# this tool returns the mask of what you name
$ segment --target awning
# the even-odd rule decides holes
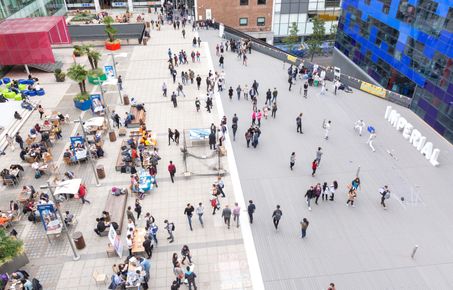
[[[73,180],[68,180],[58,183],[56,190],[54,191],[54,195],[56,196],[60,194],[77,194],[81,183],[82,179],[71,179]]]

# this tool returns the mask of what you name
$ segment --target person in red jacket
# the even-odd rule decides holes
[[[83,205],[86,201],[89,205],[90,203],[90,201],[86,199],[85,200],[86,193],[87,195],[87,190],[85,185],[84,184],[80,184],[80,185],[78,193],[79,197],[82,201],[82,203]]]
[[[168,171],[169,171],[172,183],[174,183],[174,177],[176,172],[176,168],[175,166],[172,162],[171,160],[168,166]]]
[[[312,163],[312,176],[316,176],[315,175],[318,165],[318,161],[315,159]]]

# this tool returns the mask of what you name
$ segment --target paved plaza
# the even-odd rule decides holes
[[[262,121],[260,142],[256,149],[246,147],[244,134],[251,122],[252,107],[250,101],[229,99],[226,91],[216,95],[213,112],[195,111],[195,97],[204,98],[206,87],[205,79],[210,69],[220,72],[214,47],[222,40],[214,30],[194,32],[187,26],[185,40],[180,31],[166,25],[160,31],[152,30],[148,46],[124,46],[120,51],[128,54],[127,58],[117,58],[117,70],[123,77],[124,93],[144,104],[147,111],[147,127],[157,133],[160,157],[157,179],[159,186],[142,200],[143,213],[150,212],[157,219],[159,244],[151,260],[150,290],[168,289],[175,277],[171,257],[186,244],[191,248],[199,290],[242,289],[326,289],[331,281],[340,289],[453,289],[453,229],[450,205],[453,201],[451,194],[453,165],[452,146],[409,110],[356,90],[351,94],[340,92],[334,97],[331,83],[326,95],[320,95],[320,89],[310,87],[308,100],[300,95],[300,81],[288,92],[286,67],[279,61],[256,52],[249,55],[247,68],[230,52],[225,53],[226,88],[249,85],[256,79],[259,83],[258,107],[262,109],[266,89],[278,88],[278,116]],[[73,262],[71,248],[63,236],[48,242],[41,224],[33,224],[24,218],[14,226],[24,243],[30,262],[25,268],[32,276],[38,278],[46,289],[106,289],[108,284],[96,284],[91,276],[96,271],[111,276],[113,264],[123,261],[128,252],[125,248],[122,258],[106,256],[108,238],[95,235],[95,218],[101,216],[111,186],[125,187],[129,185],[129,175],[114,171],[123,136],[113,143],[104,138],[105,157],[95,161],[106,168],[106,177],[98,188],[90,165],[85,163],[68,167],[62,161],[62,153],[69,144],[69,137],[81,131],[78,124],[63,125],[63,138],[51,149],[60,174],[70,169],[87,184],[89,205],[73,200],[63,202],[61,209],[73,212],[80,223],[70,230],[83,232],[87,247],[79,251],[82,259]],[[229,129],[234,112],[240,117],[236,142],[228,137],[226,143],[227,155],[219,159],[224,172],[226,198],[221,200],[222,206],[239,202],[243,210],[239,229],[233,226],[228,230],[219,214],[211,215],[210,190],[216,179],[218,160],[206,146],[189,147],[189,152],[201,158],[187,158],[187,171],[191,172],[190,178],[183,175],[186,170],[180,145],[168,145],[168,128],[177,129],[182,133],[191,128],[208,128],[211,123],[218,125],[222,115],[227,116]],[[162,97],[161,86],[163,81],[167,82],[169,95],[176,90],[168,71],[167,52],[169,47],[173,52],[199,50],[202,62],[176,67],[178,73],[191,69],[203,79],[200,92],[194,84],[183,87],[186,97],[178,97],[178,107],[174,109],[169,98]],[[35,73],[47,94],[39,100],[47,112],[59,111],[75,120],[80,114],[84,120],[92,117],[91,112],[82,113],[74,108],[72,99],[78,92],[78,85],[70,80],[56,84],[52,74]],[[440,150],[439,167],[434,167],[383,118],[388,104],[395,108]],[[334,201],[319,201],[309,212],[303,196],[311,184],[331,182],[336,179],[340,185]],[[201,228],[197,220],[193,219],[194,231],[190,231],[183,210],[188,202],[194,205],[203,202],[205,209],[205,227]],[[353,131],[353,123],[360,118],[377,129],[376,152],[372,152],[366,143],[368,133],[360,137]],[[358,171],[362,182],[355,208],[346,207],[346,188]],[[122,106],[115,87],[110,87],[105,96],[108,105],[123,117],[129,106]],[[0,187],[0,209],[7,209],[9,200],[15,200],[20,189]],[[32,184],[37,188],[46,181],[46,177],[36,180],[29,165],[24,163],[25,176],[20,185]],[[387,211],[381,208],[378,187],[390,185],[391,195]],[[324,153],[316,177],[311,176],[311,166],[317,147],[321,147]],[[278,203],[284,213],[278,232],[273,228],[271,214]],[[251,198],[257,207],[253,226],[247,223],[245,205]],[[175,243],[168,244],[163,219],[175,222]],[[72,48],[55,49],[55,54],[64,60],[66,70],[72,62]],[[20,162],[17,148],[14,153],[7,149],[7,155],[0,158],[5,167]],[[171,159],[177,167],[176,183],[171,183],[166,166]],[[305,216],[310,222],[306,239],[300,239],[300,222]],[[35,112],[27,121],[21,131],[23,135],[40,119]],[[323,119],[332,121],[329,141],[324,140]],[[296,133],[296,116],[303,111],[303,135]],[[289,155],[294,151],[297,155],[294,170],[289,170]],[[199,34],[202,40],[201,47],[192,48],[191,39]],[[13,78],[24,78],[25,74],[17,69],[7,76]],[[104,55],[102,65],[111,65],[109,56]],[[76,59],[88,67],[86,56]],[[414,258],[410,255],[416,244],[419,248]],[[134,198],[128,198],[128,205],[134,206]],[[99,88],[90,86],[89,91],[96,92]],[[144,227],[144,220],[139,220],[137,225]]]
[[[307,100],[300,93],[301,80],[288,92],[287,67],[282,62],[253,51],[245,68],[235,54],[225,52],[226,86],[234,89],[233,100],[229,100],[227,90],[220,95],[229,121],[235,112],[239,118],[239,127],[233,147],[245,200],[254,200],[257,209],[252,231],[264,283],[266,289],[326,289],[330,282],[334,282],[338,289],[452,289],[453,251],[451,245],[453,240],[451,203],[453,162],[452,146],[408,109],[356,90],[351,95],[341,91],[334,97],[332,84],[328,83],[327,95],[320,95],[320,88],[309,87]],[[246,147],[244,134],[251,124],[252,102],[236,99],[236,89],[238,85],[251,87],[253,80],[259,81],[258,109],[263,108],[267,89],[278,89],[276,118],[262,121],[260,142],[256,149]],[[387,105],[392,106],[440,150],[439,167],[434,167],[383,118]],[[337,179],[339,186],[334,201],[318,201],[319,205],[312,204],[312,211],[308,211],[304,196],[309,186],[325,182],[331,183]],[[353,123],[360,118],[377,129],[377,138],[374,143],[377,152],[372,152],[366,143],[369,133],[360,137],[353,130]],[[356,208],[346,207],[347,186],[356,175],[358,168],[362,184],[356,200]],[[217,31],[202,31],[199,35],[209,43],[215,68],[220,70],[214,47],[221,41]],[[388,184],[392,192],[387,211],[382,209],[378,188]],[[271,215],[277,204],[281,205],[283,213],[278,232],[273,227]],[[324,152],[316,177],[311,177],[311,162],[315,159],[318,146]],[[305,240],[300,239],[300,222],[305,216],[310,222]],[[324,140],[323,119],[333,121],[328,140]],[[296,133],[296,117],[303,112],[303,134]],[[296,162],[293,172],[289,168],[290,152],[296,152]],[[415,245],[420,246],[413,260],[410,256]]]

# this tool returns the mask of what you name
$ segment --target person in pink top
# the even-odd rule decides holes
[[[256,111],[253,111],[252,114],[252,125],[255,125],[255,120],[256,122],[257,115]]]
[[[240,212],[240,208],[237,202],[236,201],[235,206],[233,209],[233,220],[236,221],[237,227],[239,227],[239,220]]]
[[[260,128],[262,116],[262,113],[259,109],[256,115],[258,121],[258,125]]]

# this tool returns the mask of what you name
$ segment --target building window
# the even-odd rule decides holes
[[[266,4],[266,0],[257,0],[257,4],[260,5],[265,5]]]
[[[240,5],[248,5],[249,3],[249,1],[247,0],[240,0]]]
[[[257,26],[264,26],[265,24],[265,17],[258,17],[257,20]]]
[[[239,25],[242,26],[247,26],[248,24],[248,18],[240,18],[239,21]]]

